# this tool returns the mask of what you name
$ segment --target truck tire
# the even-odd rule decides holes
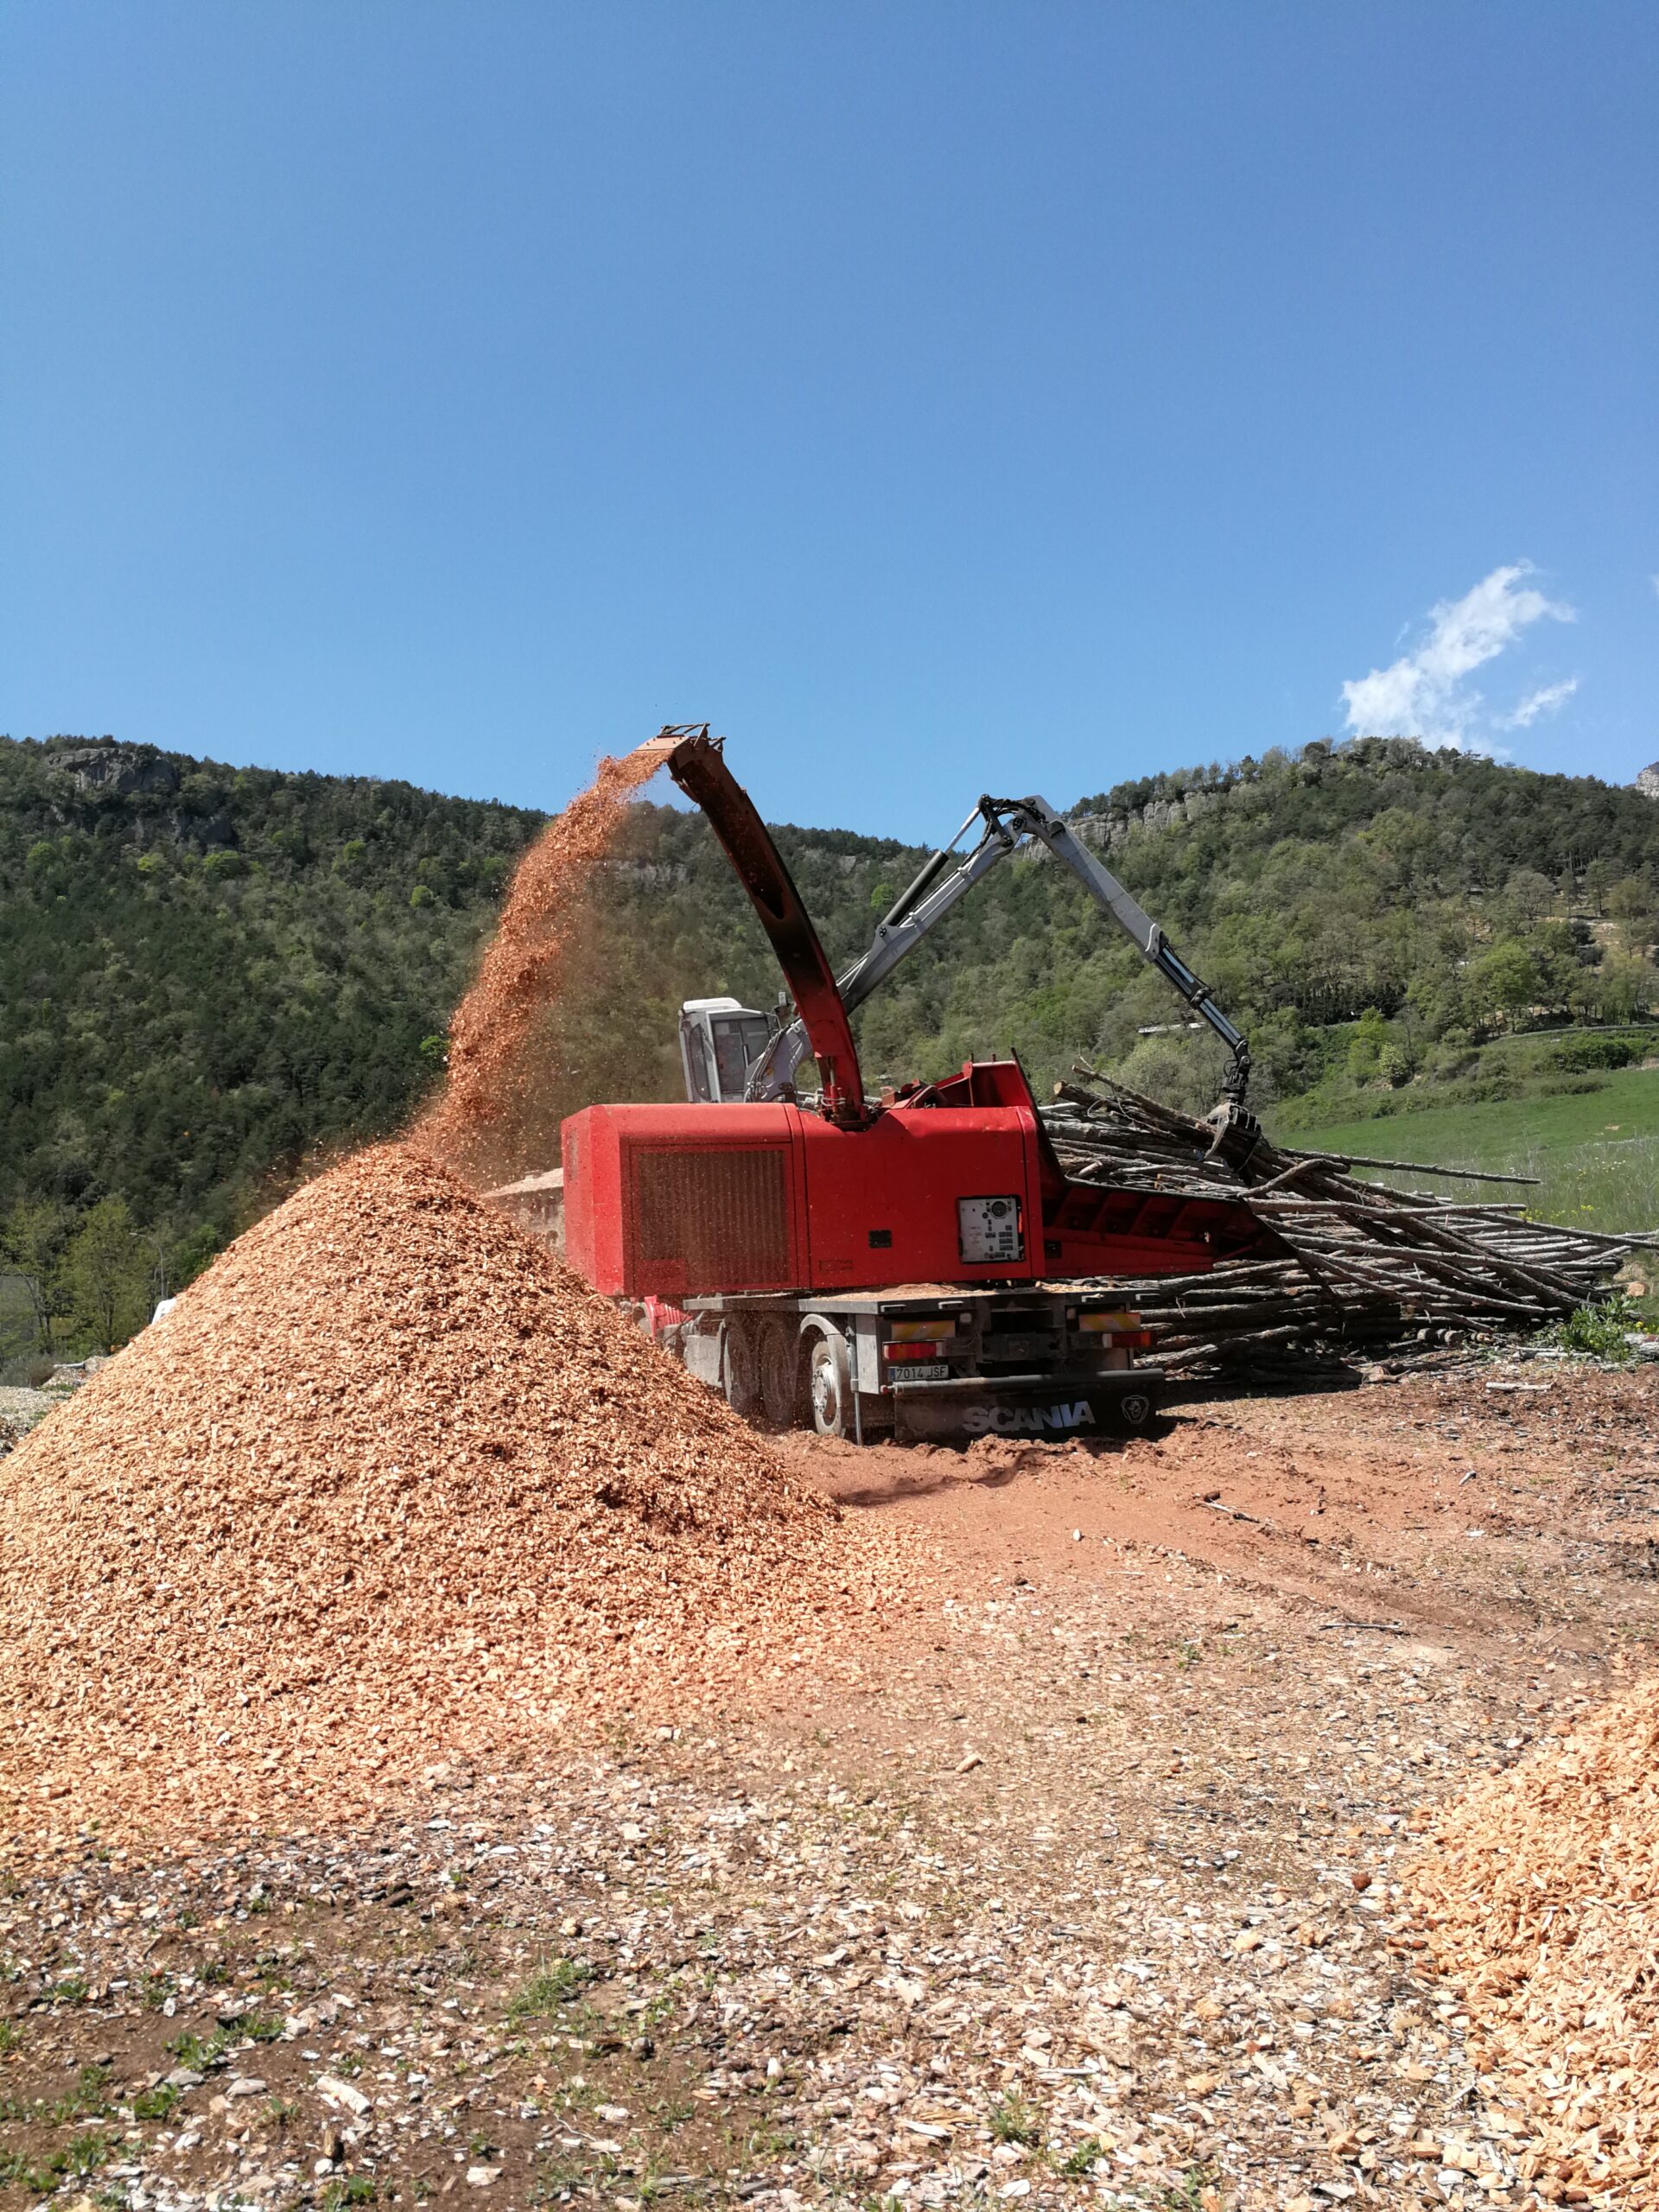
[[[721,1370],[724,1394],[733,1411],[744,1419],[750,1419],[760,1410],[760,1391],[756,1340],[753,1333],[742,1319],[732,1319],[726,1323],[722,1332]]]
[[[806,1410],[806,1379],[803,1345],[792,1317],[788,1321],[775,1318],[764,1321],[760,1335],[759,1367],[760,1397],[766,1418],[772,1428],[784,1432],[802,1422]]]
[[[810,1395],[813,1427],[821,1436],[846,1437],[852,1433],[851,1390],[849,1364],[845,1344],[837,1333],[819,1332],[811,1338],[809,1363]]]

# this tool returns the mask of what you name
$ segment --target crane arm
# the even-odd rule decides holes
[[[837,990],[850,1014],[972,887],[1030,836],[1037,838],[1076,875],[1096,901],[1228,1048],[1233,1063],[1223,1089],[1234,1113],[1242,1113],[1251,1058],[1245,1037],[1216,1005],[1208,988],[1168,943],[1161,928],[1043,798],[996,799],[985,796],[949,845],[933,855],[884,918],[868,950],[837,979]],[[792,1086],[795,1072],[811,1051],[804,1025],[798,1020],[782,1029],[750,1074],[749,1092],[753,1098],[777,1097]],[[976,820],[984,825],[978,844],[952,868],[950,856]]]
[[[1137,949],[1227,1046],[1234,1062],[1224,1084],[1224,1096],[1237,1108],[1243,1105],[1251,1064],[1247,1039],[1215,1004],[1209,988],[1168,943],[1161,928],[1077,836],[1069,823],[1038,797],[1020,800],[986,803],[1009,816],[1010,824],[1022,833],[1036,836],[1077,876],[1097,903],[1136,944]]]

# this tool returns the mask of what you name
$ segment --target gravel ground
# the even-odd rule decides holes
[[[616,1736],[529,1773],[453,1768],[382,1826],[249,1840],[242,1848],[148,1855],[83,1840],[71,1863],[19,1864],[0,1910],[6,2212],[48,2194],[135,2208],[411,2202],[471,2191],[491,2203],[1090,2204],[1192,2211],[1586,2199],[1530,2165],[1525,2115],[1469,2062],[1458,1997],[1427,1974],[1400,1876],[1434,1810],[1465,1781],[1593,1703],[1653,1630],[1654,1584],[1618,1577],[1613,1619],[1598,1625],[1586,1571],[1552,1608],[1515,1587],[1510,1556],[1579,1540],[1552,1519],[1570,1475],[1622,1526],[1650,1427],[1649,1403],[1619,1377],[1554,1377],[1551,1415],[1484,1388],[1494,1370],[1314,1400],[1215,1402],[1124,1454],[803,1454],[827,1488],[921,1531],[932,1560],[917,1610],[861,1649],[862,1681],[671,1735]],[[1205,1505],[1221,1453],[1276,1502],[1248,1524]],[[1511,1502],[1546,1495],[1537,1517],[1472,1542],[1519,1422]],[[1312,1546],[1290,1531],[1287,1465],[1349,1539]],[[1355,1469],[1387,1463],[1401,1497],[1364,1520],[1339,1494]]]

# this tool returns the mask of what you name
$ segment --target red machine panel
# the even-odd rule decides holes
[[[590,1107],[563,1123],[566,1257],[596,1288],[608,1294],[675,1299],[700,1294],[791,1289],[805,1283],[807,1246],[798,1110],[785,1104],[622,1104]]]
[[[874,1287],[903,1283],[1030,1281],[1043,1273],[1043,1235],[1034,1116],[1028,1109],[993,1106],[944,1109],[899,1106],[888,1109],[868,1128],[851,1130],[803,1116],[812,1290]]]
[[[866,1129],[843,1128],[785,1105],[623,1105],[592,1107],[563,1123],[566,1258],[605,1294],[674,1299],[703,1294],[878,1287],[904,1282],[1028,1281],[1042,1274],[1044,1250],[1034,1116],[1022,1108],[891,1109]]]

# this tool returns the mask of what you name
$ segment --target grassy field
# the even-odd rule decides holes
[[[1538,1217],[1613,1231],[1659,1233],[1659,1068],[1637,1068],[1609,1074],[1593,1090],[1551,1093],[1395,1113],[1383,1118],[1307,1127],[1269,1130],[1290,1147],[1536,1176],[1536,1192],[1516,1194]],[[1471,1185],[1417,1178],[1422,1187],[1470,1193]],[[1485,1195],[1497,1198],[1505,1193],[1489,1185]]]

